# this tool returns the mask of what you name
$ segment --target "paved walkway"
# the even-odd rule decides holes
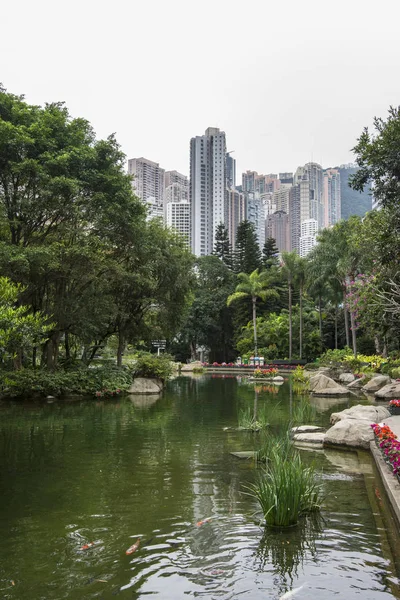
[[[391,416],[388,418],[383,421],[392,429],[392,430],[397,436],[400,442],[400,415],[396,416]]]

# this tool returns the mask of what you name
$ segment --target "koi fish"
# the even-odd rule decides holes
[[[280,600],[286,600],[293,597],[296,594],[302,589],[303,589],[304,585],[303,585],[286,592],[282,597],[281,595]]]
[[[379,488],[375,488],[375,494],[379,501],[383,500],[382,499],[382,498],[378,489]]]
[[[203,520],[201,520],[195,524],[197,525],[195,526],[199,527],[209,522],[211,522],[211,518],[207,518]]]
[[[93,542],[89,542],[88,544],[84,544],[80,549],[81,550],[87,550],[95,545],[95,543]]]
[[[128,555],[132,554],[139,548],[140,542],[140,538],[138,538],[136,542],[130,547],[126,550],[126,555]]]

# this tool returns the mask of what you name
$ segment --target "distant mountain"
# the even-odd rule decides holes
[[[335,167],[339,169],[341,178],[341,215],[342,219],[348,219],[350,216],[355,215],[363,216],[364,214],[372,209],[372,197],[370,194],[370,187],[367,188],[361,193],[350,188],[348,184],[349,178],[352,175],[357,172],[358,168],[352,165],[344,166],[339,167]]]

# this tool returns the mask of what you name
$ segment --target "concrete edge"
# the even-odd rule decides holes
[[[389,469],[374,441],[370,441],[370,449],[381,477],[384,486],[394,513],[397,519],[399,526],[400,524],[400,484],[397,479]]]

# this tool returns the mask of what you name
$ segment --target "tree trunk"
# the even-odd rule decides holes
[[[291,282],[291,278],[288,279],[289,307],[289,360],[291,360],[292,356],[292,297]]]
[[[320,294],[319,294],[318,298],[319,312],[319,328],[321,343],[321,347],[322,345],[322,337],[323,339],[322,330],[322,298]]]
[[[65,350],[65,355],[66,361],[69,361],[70,359],[70,350],[69,337],[69,333],[67,332],[65,332],[64,340]]]
[[[356,331],[356,325],[353,311],[350,311],[351,330],[352,336],[352,344],[354,356],[357,357],[357,350]]]
[[[335,349],[338,349],[338,307],[336,303],[335,308]]]
[[[37,348],[35,345],[32,350],[32,366],[34,370],[36,368],[37,352]]]
[[[379,339],[377,335],[375,335],[374,338],[374,342],[376,354],[380,355],[379,354],[381,353],[380,348],[380,343]]]
[[[303,297],[302,299],[303,291],[303,286],[304,285],[300,284],[300,297],[299,301],[300,305],[300,318],[299,339],[299,346],[300,344],[299,350],[299,354],[301,360],[302,358],[302,353],[303,333]]]
[[[345,326],[346,342],[346,346],[350,348],[350,340],[349,329],[348,314],[346,306],[346,290],[344,286],[343,291],[343,306],[344,314]]]
[[[118,367],[122,367],[122,358],[125,347],[125,342],[123,333],[120,330],[118,333],[118,340],[117,361],[117,365]]]
[[[254,337],[254,350],[255,352],[254,357],[258,356],[257,337],[257,333],[256,312],[256,297],[252,296],[253,319]]]

